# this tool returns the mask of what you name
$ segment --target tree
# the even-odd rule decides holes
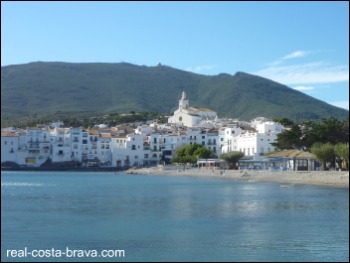
[[[322,165],[321,169],[324,170],[325,170],[325,165],[327,162],[331,162],[333,161],[335,157],[334,151],[334,147],[331,143],[327,143],[315,142],[310,149],[311,153],[313,153],[321,163]]]
[[[273,121],[279,123],[285,127],[290,127],[294,125],[294,122],[293,121],[289,119],[284,117],[285,118],[277,118],[273,119]]]
[[[298,149],[302,148],[302,142],[301,137],[302,139],[302,133],[300,128],[298,125],[294,124],[291,128],[282,132],[278,134],[277,133],[277,138],[276,142],[272,143],[270,144],[280,149]]]
[[[222,159],[228,164],[229,168],[230,169],[234,169],[236,166],[236,164],[240,158],[244,157],[244,153],[239,151],[232,151],[230,152],[224,153],[220,155],[220,159]]]
[[[339,157],[343,162],[341,163],[345,164],[345,168],[347,165],[346,165],[349,161],[349,144],[343,143],[339,143],[335,145],[334,148],[335,155]]]
[[[349,143],[349,120],[347,119],[343,121],[334,118],[324,119],[320,122],[306,121],[296,124],[290,125],[291,123],[288,119],[283,118],[279,119],[275,119],[275,120],[285,124],[287,128],[281,133],[277,134],[276,142],[272,143],[272,145],[280,149],[300,149],[305,150],[309,149],[313,144],[317,142],[326,143],[328,142],[332,144],[343,143]]]
[[[330,119],[325,119],[318,123],[313,123],[305,137],[305,142],[309,148],[313,143],[318,142],[326,143],[328,142],[332,144],[343,143],[349,142],[348,127],[346,132],[346,121],[342,121],[334,118],[328,118]]]
[[[196,163],[198,158],[210,158],[212,154],[210,150],[203,146],[197,144],[193,144],[193,145],[182,146],[177,149],[176,153],[176,157],[172,159],[172,163],[180,163],[184,164],[188,163],[192,163],[192,164]]]

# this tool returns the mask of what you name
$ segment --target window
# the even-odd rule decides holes
[[[132,150],[136,150],[136,146],[134,145],[132,145]]]

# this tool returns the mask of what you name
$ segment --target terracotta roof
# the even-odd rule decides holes
[[[309,152],[307,152],[299,150],[283,150],[283,151],[271,153],[272,154],[268,154],[265,156],[269,158],[282,157],[292,158],[305,159],[316,159],[316,156]]]
[[[18,133],[14,132],[1,132],[1,137],[17,137],[20,135]]]
[[[87,132],[92,135],[99,135],[99,131],[95,130],[86,129]]]
[[[128,137],[126,136],[113,136],[112,134],[111,138],[116,138],[125,139]]]
[[[203,108],[198,108],[190,107],[185,109],[189,111],[189,112],[193,111],[192,112],[204,111],[211,112],[215,112],[209,109]]]
[[[101,133],[101,137],[104,138],[111,138],[112,137],[111,134],[107,133]]]

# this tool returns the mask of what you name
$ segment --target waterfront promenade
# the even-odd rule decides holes
[[[278,171],[256,170],[216,170],[204,168],[200,169],[196,168],[186,169],[179,167],[179,169],[168,169],[161,167],[157,168],[151,168],[131,169],[127,171],[127,173],[151,175],[187,176],[210,178],[218,178],[232,180],[254,182],[274,182],[283,184],[282,187],[288,187],[289,185],[298,184],[325,185],[338,187],[349,188],[349,171]]]

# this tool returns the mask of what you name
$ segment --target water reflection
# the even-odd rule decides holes
[[[167,261],[171,260],[194,261],[348,261],[349,241],[349,194],[347,189],[339,189],[308,186],[297,186],[282,190],[278,184],[241,183],[229,181],[179,177],[124,176],[97,173],[83,174],[66,173],[18,174],[2,174],[1,212],[2,232],[2,250],[29,245],[33,247],[50,247],[70,245],[82,249],[94,248],[119,247],[128,251],[128,261]]]

